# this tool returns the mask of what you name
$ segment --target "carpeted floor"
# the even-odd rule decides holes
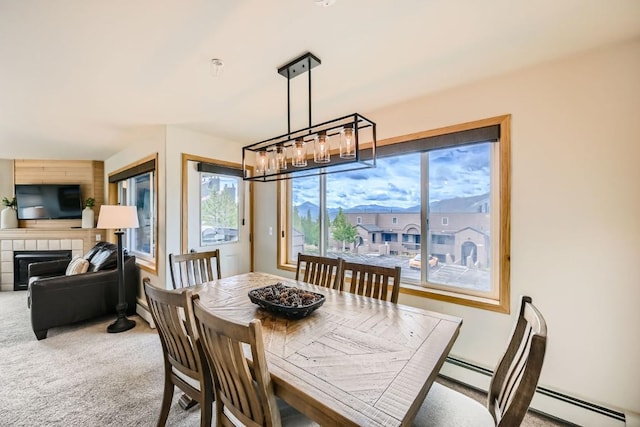
[[[0,374],[0,426],[26,426],[33,427],[78,426],[87,427],[110,426],[156,426],[162,394],[163,379],[161,346],[156,331],[150,328],[146,322],[137,316],[131,317],[138,323],[134,329],[120,334],[108,334],[105,329],[115,319],[111,316],[71,326],[51,329],[46,340],[37,341],[31,329],[25,291],[0,292]],[[167,426],[196,426],[200,424],[199,407],[186,411],[182,410],[177,403],[180,393],[176,390]],[[563,425],[534,414],[528,414],[523,426],[554,426]],[[475,392],[443,379],[438,380],[482,401],[482,393]]]
[[[2,321],[0,332],[0,426],[81,426],[85,427],[104,426],[154,426],[157,421],[162,395],[163,379],[161,346],[155,330],[151,329],[145,321],[136,316],[132,317],[138,323],[134,329],[120,334],[107,334],[106,327],[114,320],[112,316],[72,326],[50,329],[47,340],[37,341],[30,327],[29,311],[26,305],[26,291],[12,292],[0,292],[0,314]],[[167,426],[196,426],[200,423],[199,410],[183,411],[178,405],[178,391],[176,393]]]

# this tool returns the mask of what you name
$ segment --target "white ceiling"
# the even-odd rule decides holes
[[[338,0],[328,8],[316,6],[313,0],[55,0],[0,0],[0,158],[106,159],[124,147],[123,133],[152,125],[171,124],[205,131],[246,144],[287,132],[286,107],[287,80],[276,72],[277,68],[308,50],[320,58],[323,64],[313,70],[313,123],[355,112],[364,114],[386,105],[593,48],[640,36],[640,0]],[[306,77],[292,80],[292,129],[307,126]],[[225,65],[222,75],[213,78],[208,64],[212,58],[223,58]]]

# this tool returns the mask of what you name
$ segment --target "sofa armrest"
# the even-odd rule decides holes
[[[64,275],[69,264],[72,259],[62,259],[58,260],[39,262],[29,264],[28,269],[28,277],[41,276],[45,276]]]

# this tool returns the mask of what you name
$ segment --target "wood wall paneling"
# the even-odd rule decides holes
[[[16,159],[14,163],[14,184],[79,184],[81,189],[83,203],[88,197],[92,197],[96,200],[94,211],[97,218],[100,207],[104,202],[104,162],[89,160],[46,160]],[[19,224],[20,228],[64,228],[77,227],[81,225],[81,219],[75,220],[21,220]]]

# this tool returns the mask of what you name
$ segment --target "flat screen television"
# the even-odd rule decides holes
[[[17,206],[18,219],[24,220],[31,219],[82,219],[82,202],[80,189],[80,185],[76,184],[15,184],[15,194]]]

